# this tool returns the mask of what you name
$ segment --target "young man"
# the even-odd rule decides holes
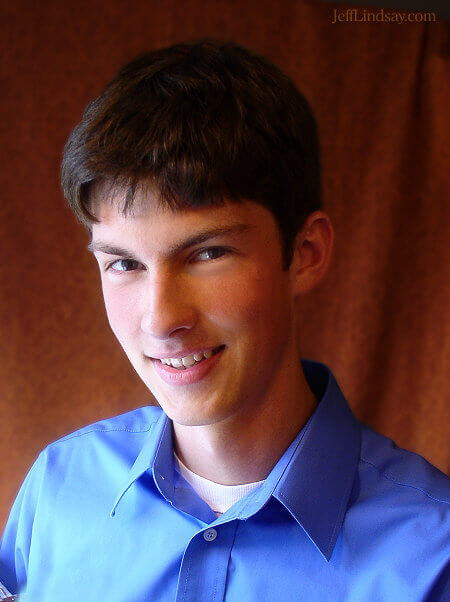
[[[43,602],[106,599],[110,602],[165,601],[417,601],[446,599],[449,541],[448,480],[420,457],[400,449],[356,421],[327,367],[300,359],[295,301],[321,281],[329,262],[334,234],[327,214],[321,209],[318,147],[314,119],[306,102],[290,80],[268,61],[238,46],[205,41],[148,53],[126,66],[89,107],[67,143],[63,164],[63,187],[72,209],[93,234],[90,246],[98,262],[109,323],[136,370],[156,398],[161,408],[147,407],[89,426],[50,445],[40,456],[21,489],[1,543],[0,579],[12,593],[27,589],[28,598]]]

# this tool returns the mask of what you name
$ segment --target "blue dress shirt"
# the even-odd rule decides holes
[[[171,422],[158,407],[145,407],[82,429],[52,444],[41,454],[28,475],[15,502],[0,547],[0,580],[13,593],[27,586],[26,598],[38,602],[106,601],[111,602],[299,602],[430,602],[449,600],[448,575],[450,511],[448,479],[419,456],[396,447],[391,441],[356,421],[330,371],[323,365],[304,361],[303,366],[309,385],[321,403],[261,486],[239,501],[219,518],[174,469]]]

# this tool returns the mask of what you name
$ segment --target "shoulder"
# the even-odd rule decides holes
[[[418,454],[399,447],[390,439],[362,424],[362,441],[360,459],[360,470],[369,481],[386,491],[391,491],[402,497],[407,497],[412,500],[421,501],[425,504],[435,505],[450,510],[450,479],[438,469]]]
[[[398,447],[393,441],[361,424],[362,441],[358,468],[343,528],[343,541],[350,542],[361,575],[365,575],[365,587],[378,587],[382,584],[394,592],[399,586],[404,593],[403,599],[419,599],[416,592],[423,592],[424,598],[427,591],[439,592],[450,553],[450,480],[440,471],[419,455]]]
[[[430,574],[444,562],[450,552],[450,479],[443,473],[419,455],[398,447],[392,440],[375,432],[368,427],[362,426],[362,441],[357,483],[352,495],[353,499],[350,513],[356,520],[372,545],[376,545],[383,550],[383,555],[392,559],[393,565],[409,562],[413,565],[421,566],[426,574],[427,566]]]
[[[91,438],[93,439],[104,434],[123,433],[144,433],[150,431],[154,423],[156,423],[161,416],[162,412],[161,408],[154,406],[145,406],[114,417],[108,418],[86,426],[60,438],[48,446],[48,449],[62,445],[79,438],[87,439]]]
[[[91,524],[101,523],[108,516],[119,493],[129,477],[129,473],[142,449],[152,437],[151,432],[153,427],[163,415],[159,407],[143,407],[133,411],[86,426],[53,442],[41,452],[28,474],[14,503],[0,546],[0,566],[13,590],[26,582],[28,565],[32,547],[32,540],[36,541],[37,558],[44,555],[45,545],[50,559],[53,553],[46,544],[55,545],[56,539],[70,531],[84,532],[86,516],[91,516]]]
[[[144,447],[152,440],[151,429],[163,415],[162,410],[157,407],[143,407],[133,411],[86,426],[51,443],[41,452],[28,474],[21,489],[18,498],[34,507],[44,509],[52,506],[52,500],[66,496],[68,500],[75,499],[78,491],[96,491],[101,481],[103,492],[111,505],[118,490],[126,479],[131,468]]]
[[[48,445],[40,454],[31,472],[36,477],[45,478],[47,485],[61,480],[64,475],[65,482],[69,478],[77,480],[83,476],[110,471],[107,469],[112,466],[117,474],[130,469],[145,444],[151,436],[152,428],[162,416],[162,410],[158,407],[147,406],[139,408],[121,415],[105,419],[86,426],[59,439]]]

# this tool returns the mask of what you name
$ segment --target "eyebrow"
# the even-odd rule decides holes
[[[252,226],[242,223],[229,226],[221,226],[199,232],[173,245],[169,246],[165,253],[168,257],[173,256],[193,246],[213,239],[223,235],[238,233],[250,230]],[[87,248],[91,253],[100,252],[112,255],[136,259],[134,253],[124,248],[100,241],[91,241]]]

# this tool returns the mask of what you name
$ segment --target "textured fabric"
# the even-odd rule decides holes
[[[109,602],[163,601],[290,602],[301,600],[317,602],[417,602],[446,600],[446,566],[450,552],[449,480],[419,456],[406,451],[356,421],[331,373],[322,365],[304,361],[305,376],[320,402],[311,418],[260,486],[218,518],[174,468],[171,423],[161,410],[150,406],[85,428],[54,443],[42,453],[27,478],[15,504],[0,549],[0,579],[14,592],[28,581],[30,599],[42,602],[82,600],[94,602],[106,596]]]
[[[204,478],[196,474],[187,468],[181,461],[174,452],[175,468],[185,479],[194,490],[213,510],[217,516],[222,514],[243,497],[248,494],[261,485],[263,481],[256,482],[237,485],[227,485],[219,484]]]

